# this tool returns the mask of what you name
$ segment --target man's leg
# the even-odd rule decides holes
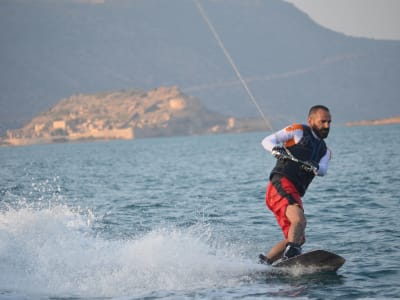
[[[305,231],[306,225],[306,218],[305,218],[303,210],[297,205],[289,205],[286,210],[286,216],[290,222],[290,226],[287,241],[298,245],[302,245],[304,242]]]
[[[270,263],[271,263],[282,257],[284,251],[288,242],[288,240],[286,239],[281,241],[274,246],[273,245],[272,249],[268,252],[267,257]]]
[[[306,219],[303,211],[299,206],[294,204],[295,205],[288,205],[286,209],[286,218],[290,221],[290,225],[288,233],[288,238],[281,241],[272,247],[272,248],[268,253],[265,259],[266,259],[268,263],[272,263],[278,259],[281,258],[286,249],[289,242],[295,245],[301,246],[304,242],[305,231],[306,223]]]
[[[301,254],[301,246],[305,240],[305,233],[304,235],[306,225],[306,221],[303,210],[297,205],[289,205],[286,210],[286,216],[290,222],[290,225],[288,233],[288,243],[283,253],[283,258],[290,258]]]
[[[291,182],[285,178],[279,177],[271,180],[267,186],[266,199],[267,206],[274,214],[278,222],[281,227],[286,238],[278,243],[268,252],[267,256],[260,254],[260,261],[269,264],[282,257],[289,243],[299,244],[299,246],[303,244],[305,240],[305,235],[304,233],[306,225],[306,220],[301,206],[302,202],[299,194]],[[282,205],[283,201],[287,201],[286,205]]]

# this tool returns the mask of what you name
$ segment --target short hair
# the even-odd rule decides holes
[[[328,108],[326,106],[322,105],[315,105],[310,108],[308,116],[310,116],[317,112],[317,111],[321,109],[322,110],[326,110],[324,111],[330,112]]]

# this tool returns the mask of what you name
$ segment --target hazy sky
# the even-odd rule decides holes
[[[335,31],[341,32],[347,35],[380,39],[393,39],[400,40],[400,0],[285,0],[294,4],[310,16],[313,20],[322,25]]]

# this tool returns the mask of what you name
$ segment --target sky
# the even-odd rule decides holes
[[[356,37],[362,37],[378,39],[400,40],[400,0],[284,0],[291,3],[310,16],[317,23],[332,30]]]
[[[400,0],[282,0],[293,4],[298,8],[310,16],[316,22],[321,25],[330,29],[350,36],[389,40],[400,40]],[[80,2],[88,2],[96,4],[102,3],[106,0],[73,0]]]

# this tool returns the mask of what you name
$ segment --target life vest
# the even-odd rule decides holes
[[[314,136],[309,126],[305,125],[302,125],[303,129],[303,136],[298,143],[286,147],[292,154],[296,158],[303,161],[311,161],[318,163],[326,153],[327,147],[323,139],[319,139]],[[276,174],[286,177],[294,184],[301,196],[304,195],[309,185],[315,176],[315,175],[302,169],[299,163],[289,160],[278,160],[270,175],[270,180]]]

